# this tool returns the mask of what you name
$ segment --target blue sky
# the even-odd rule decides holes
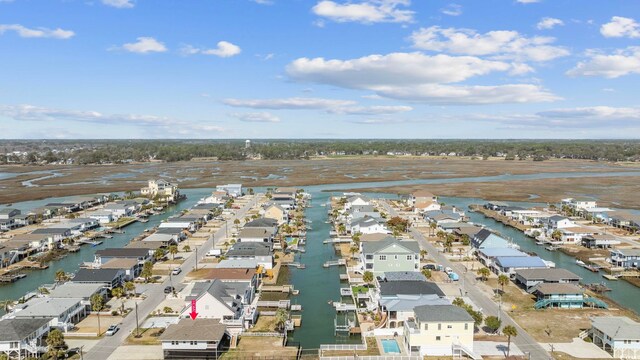
[[[640,65],[640,3],[636,0],[459,0],[202,0],[196,1],[134,0],[0,0],[0,138],[640,138],[640,107],[638,100]]]

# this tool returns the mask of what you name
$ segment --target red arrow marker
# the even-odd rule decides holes
[[[196,300],[194,299],[195,300],[191,300],[191,313],[189,314],[193,321],[194,320],[195,320],[198,314],[196,311]]]

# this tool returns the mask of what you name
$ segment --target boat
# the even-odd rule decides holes
[[[576,259],[576,264],[581,266],[585,266],[585,264],[582,260],[578,259]]]
[[[535,245],[544,245],[545,243],[545,242],[541,240],[537,240],[535,243],[537,244]]]
[[[145,218],[140,218],[138,221],[142,223],[147,223],[149,220]]]
[[[583,265],[584,268],[592,272],[599,272],[599,267],[592,265]]]
[[[546,246],[545,249],[548,251],[556,251],[557,249],[558,248],[552,245],[548,245],[550,246]]]

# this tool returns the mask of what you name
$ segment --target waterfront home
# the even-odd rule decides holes
[[[505,274],[511,276],[515,275],[515,271],[525,269],[547,268],[552,267],[552,263],[548,263],[539,257],[535,256],[519,257],[506,257],[500,256],[496,257],[493,269],[497,274]]]
[[[81,304],[85,306],[87,311],[91,311],[91,305],[90,300],[93,295],[98,294],[103,297],[107,297],[107,289],[101,284],[79,283],[75,283],[68,282],[55,286],[54,288],[49,290],[49,294],[47,296],[51,298],[57,298],[80,299]]]
[[[103,206],[103,211],[110,212],[112,213],[114,221],[122,217],[130,217],[136,212],[136,208],[133,204],[127,203],[110,203]]]
[[[214,268],[225,269],[257,269],[259,266],[257,259],[222,259]]]
[[[227,259],[257,260],[258,265],[262,265],[266,269],[273,269],[273,256],[271,246],[269,243],[248,242],[238,242],[229,249],[226,254]]]
[[[92,284],[99,284],[110,290],[114,288],[119,287],[124,283],[125,273],[122,269],[96,269],[80,268],[70,281],[71,283]]]
[[[360,242],[372,242],[379,241],[387,239],[396,239],[392,235],[384,233],[373,233],[371,234],[360,234]]]
[[[610,260],[613,266],[617,267],[621,267],[627,269],[635,268],[640,270],[640,249],[615,249],[610,251]]]
[[[158,198],[163,201],[175,201],[179,194],[177,185],[171,183],[165,180],[162,179],[158,180],[148,180],[148,186],[141,189],[141,194],[150,198]]]
[[[52,320],[48,318],[35,318],[31,319],[25,318],[8,318],[0,320],[0,353],[5,354],[8,359],[15,359],[38,358],[48,350],[45,340],[45,335],[50,331],[49,322]]]
[[[158,228],[155,232],[154,234],[172,235],[173,238],[178,242],[180,242],[188,238],[186,231],[183,231],[185,230],[178,228],[166,227],[164,228]]]
[[[53,227],[49,227],[41,228],[35,230],[30,233],[33,234],[46,235],[51,238],[53,243],[59,243],[64,239],[68,238],[72,236],[71,230],[72,226],[65,226]]]
[[[541,225],[547,222],[552,215],[550,213],[534,209],[522,209],[520,210],[512,210],[509,216],[511,219],[516,221],[524,225],[532,226],[536,226]]]
[[[370,205],[371,203],[370,199],[368,197],[361,195],[353,195],[355,196],[348,197],[346,200],[344,207],[345,210],[349,210],[351,207],[355,206],[359,206]]]
[[[231,197],[237,198],[243,195],[243,191],[242,186],[241,184],[228,184],[224,185],[217,185],[216,187],[216,191],[223,191],[225,192]]]
[[[427,281],[426,277],[420,272],[414,271],[390,271],[385,273],[379,278],[383,279],[381,281],[391,282],[398,281]]]
[[[490,247],[488,248],[483,248],[479,249],[476,253],[479,261],[486,266],[490,268],[494,267],[496,259],[499,257],[528,257],[529,255],[517,249],[512,248],[508,247],[498,247],[494,248]]]
[[[205,319],[199,318],[194,320],[188,319],[182,319],[176,324],[169,325],[159,338],[162,344],[163,354],[163,359],[217,359],[228,349],[230,340],[226,325],[222,324],[217,319]]]
[[[441,228],[440,229],[446,233],[454,233],[461,230],[471,228],[477,229],[478,225],[473,224],[464,222],[454,222],[452,223],[443,223],[437,227]]]
[[[108,210],[95,210],[97,211],[90,212],[86,215],[90,218],[97,220],[100,224],[105,224],[110,223],[116,220],[116,218],[113,212]]]
[[[267,228],[271,229],[276,228],[277,230],[278,224],[278,220],[274,218],[264,217],[262,218],[258,218],[246,223],[244,226],[246,228]],[[274,235],[277,231],[273,231]]]
[[[561,205],[566,206],[575,210],[580,210],[585,209],[596,208],[598,203],[594,200],[589,198],[585,198],[581,197],[582,198],[566,198],[561,200]]]
[[[213,191],[211,196],[202,199],[197,203],[200,204],[214,204],[221,205],[225,203],[225,202],[229,200],[229,196],[227,192],[225,191],[221,191],[215,190],[217,191]]]
[[[590,333],[593,343],[613,355],[614,358],[625,359],[640,359],[640,323],[633,321],[627,317],[617,316],[609,317],[595,317],[591,319],[591,326]]]
[[[466,235],[469,239],[473,239],[483,228],[479,226],[475,225],[470,225],[472,226],[464,226],[456,228],[454,228],[453,233],[454,234],[460,237],[462,237]],[[514,245],[516,244],[511,244]]]
[[[509,207],[509,204],[499,201],[491,201],[486,203],[485,203],[483,207],[487,209],[499,212],[503,209]]]
[[[241,294],[243,290],[245,295],[242,295],[242,300],[243,304],[251,304],[253,300],[259,284],[258,274],[255,268],[217,268],[210,269],[200,277],[203,280],[213,280],[217,279],[222,281],[229,287],[236,287],[236,293]]]
[[[415,213],[422,213],[436,210],[440,210],[441,206],[438,201],[437,196],[425,190],[419,190],[412,193],[409,198],[409,203],[413,208]]]
[[[83,209],[80,203],[72,202],[62,202],[60,203],[49,203],[45,205],[45,207],[54,210],[58,214],[75,212]]]
[[[143,249],[147,251],[150,258],[152,258],[155,253],[156,250],[164,247],[162,243],[158,242],[131,241],[123,248],[128,249]]]
[[[581,281],[581,277],[563,268],[540,268],[536,269],[523,269],[515,271],[515,280],[516,284],[520,284],[528,291],[539,284],[546,283],[572,284],[577,285]]]
[[[358,219],[366,217],[366,216],[374,218],[380,218],[381,216],[379,212],[375,210],[375,208],[371,205],[354,205],[348,210],[343,214],[343,217],[346,222],[351,222]]]
[[[133,258],[114,258],[100,265],[100,269],[109,269],[122,270],[124,273],[124,281],[130,281],[134,279],[139,275],[142,270],[143,265],[137,259]]]
[[[63,228],[68,226],[72,228],[71,229],[72,235],[76,236],[80,235],[85,232],[96,228],[100,225],[98,220],[91,218],[72,218],[74,219],[69,219],[62,223],[58,224],[53,224],[52,227],[59,227]]]
[[[183,234],[181,230],[177,234],[173,233],[174,234],[155,233],[150,235],[140,240],[144,243],[158,243],[162,245],[159,247],[167,247],[173,245],[177,245],[181,239],[178,234]]]
[[[275,219],[278,225],[282,225],[288,222],[288,212],[280,205],[275,204],[269,206],[265,208],[263,216],[264,218]]]
[[[495,248],[513,248],[512,243],[508,240],[492,232],[488,229],[482,229],[475,234],[471,239],[470,243],[472,247],[476,249]]]
[[[439,296],[436,294],[431,294],[427,295],[405,295],[389,296],[382,298],[378,301],[378,306],[379,310],[387,315],[385,325],[386,328],[395,328],[400,335],[404,330],[404,322],[414,317],[414,308],[418,306],[427,305],[450,305],[451,302],[447,299]]]
[[[628,213],[629,212],[617,212],[610,216],[610,225],[619,228],[632,232],[637,232],[640,228],[640,215]]]
[[[536,296],[536,302],[534,307],[537,309],[548,308],[582,308],[584,303],[584,290],[575,284],[557,283],[542,283],[535,286],[531,291],[532,294]]]
[[[159,229],[166,228],[170,228],[177,229],[186,230],[190,232],[195,232],[198,227],[197,222],[192,219],[179,216],[181,217],[175,217],[167,219],[159,225]]]
[[[576,226],[571,220],[563,216],[557,215],[556,215],[549,217],[547,220],[546,226],[549,231],[554,231],[552,230],[559,229],[569,227]]]
[[[219,280],[215,279],[216,280],[203,282],[195,282],[189,285],[185,290],[188,295],[184,296],[185,306],[180,312],[180,318],[189,318],[192,310],[191,304],[193,299],[197,301],[197,310],[199,318],[208,319],[218,319],[222,323],[235,330],[235,333],[242,331],[243,328],[248,328],[254,324],[257,319],[258,313],[254,307],[244,305],[245,290]]]
[[[250,227],[248,228],[244,227],[246,228],[241,229],[238,236],[238,242],[259,242],[272,243],[274,234],[268,230],[264,228],[254,228]]]
[[[102,249],[96,251],[94,255],[94,263],[99,266],[113,259],[135,259],[138,263],[142,264],[146,261],[151,260],[148,249],[140,248],[141,249],[129,248],[108,248]]]
[[[280,200],[271,200],[266,204],[271,205],[277,205],[288,211],[296,209],[296,201],[293,199],[282,199]]]
[[[609,208],[603,207],[596,207],[592,208],[581,209],[578,214],[587,219],[607,223],[610,221],[611,217],[610,217],[615,210]]]
[[[23,259],[28,256],[35,251],[30,245],[32,241],[28,240],[15,240],[11,239],[0,244],[0,261],[1,259],[0,267],[5,267],[17,262]]]
[[[75,298],[48,298],[50,297],[40,298],[36,297],[31,299],[24,303],[16,305],[9,314],[5,315],[8,318],[37,319],[48,319],[48,325],[53,328],[57,328],[66,332],[71,329],[87,315],[87,310],[81,299]]]
[[[29,247],[37,251],[45,251],[49,250],[53,248],[55,244],[52,236],[48,234],[36,234],[32,233],[30,234],[18,234],[12,237],[10,241],[14,243],[28,243]]]
[[[408,354],[424,356],[451,356],[465,354],[473,358],[477,358],[473,351],[474,320],[463,308],[452,305],[422,305],[414,308],[414,318],[404,323],[404,343]]]
[[[433,210],[424,212],[424,219],[429,222],[437,224],[438,226],[447,223],[456,223],[461,221],[463,217],[459,214],[453,211],[449,210]]]
[[[380,219],[367,216],[356,220],[348,224],[348,230],[353,234],[358,233],[362,234],[383,233],[390,233],[384,222]]]
[[[400,241],[394,238],[388,238],[381,241],[361,242],[361,256],[360,261],[365,271],[370,271],[377,276],[389,271],[418,271],[420,263],[420,248],[417,242],[412,240]]]
[[[436,295],[440,297],[446,296],[436,283],[428,281],[410,281],[404,280],[402,281],[380,281],[378,289],[374,289],[375,297],[381,299],[397,298],[398,296],[405,295],[413,296],[422,295]]]
[[[581,244],[583,237],[597,234],[598,230],[589,227],[581,226],[573,226],[559,229],[561,236],[559,240],[551,240],[555,244]]]
[[[583,236],[581,241],[582,245],[588,248],[611,248],[615,245],[619,245],[621,242],[615,236],[607,234],[595,234]]]
[[[15,218],[22,213],[19,209],[11,208],[2,208],[0,211],[0,230],[10,230],[17,227],[21,226],[16,223]]]

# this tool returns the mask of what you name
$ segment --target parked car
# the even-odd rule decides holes
[[[178,268],[174,268],[172,271],[172,275],[177,275],[181,273],[181,268],[177,267]]]
[[[422,268],[428,270],[437,270],[437,265],[435,264],[427,264],[422,267]]]
[[[164,288],[164,293],[166,294],[170,294],[174,292],[175,290],[176,289],[172,286],[168,286]]]
[[[116,324],[114,324],[109,327],[105,333],[106,336],[112,336],[119,330],[119,326]]]

